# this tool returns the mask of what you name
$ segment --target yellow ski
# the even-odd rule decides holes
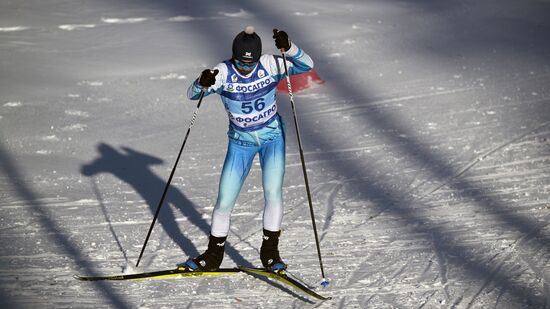
[[[203,276],[213,276],[230,274],[234,274],[241,271],[237,268],[222,268],[215,271],[191,271],[185,268],[178,268],[174,269],[142,273],[134,274],[125,274],[106,276],[82,276],[76,275],[75,278],[82,281],[89,281],[112,280],[140,280],[152,278],[157,279],[180,277]]]
[[[245,273],[257,275],[273,279],[292,287],[309,295],[315,298],[322,300],[328,300],[332,297],[325,297],[318,294],[295,279],[288,276],[283,270],[276,272],[269,271],[265,269],[261,268],[251,268],[247,267],[239,266],[239,269]]]

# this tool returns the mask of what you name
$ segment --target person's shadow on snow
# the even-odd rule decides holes
[[[120,151],[104,143],[100,143],[97,148],[100,156],[92,162],[81,167],[81,173],[86,176],[90,177],[100,173],[110,173],[132,186],[137,193],[141,195],[150,209],[152,214],[155,214],[162,193],[166,185],[166,181],[160,178],[151,170],[150,166],[164,163],[161,159],[148,155],[126,147],[122,147]],[[175,220],[174,209],[177,209],[202,231],[208,234],[210,229],[208,223],[204,220],[191,201],[179,190],[171,186],[168,192],[158,218],[157,224],[161,226],[168,235],[182,250],[188,257],[193,257],[199,254],[192,241],[183,234]],[[144,239],[148,230],[142,231]]]
[[[149,166],[162,164],[163,160],[126,147],[121,147],[121,152],[107,144],[102,143],[97,146],[100,157],[88,164],[82,165],[81,174],[90,177],[100,173],[110,173],[132,186],[138,194],[142,196],[152,212],[151,221],[155,213],[162,194],[167,182],[160,178],[151,170]],[[174,216],[174,209],[179,210],[193,224],[206,234],[210,234],[210,225],[202,218],[202,214],[198,212],[192,202],[177,188],[171,186],[168,191],[158,218],[157,224],[161,225],[164,230],[173,241],[178,244],[187,257],[194,257],[198,255],[198,251],[190,239],[185,236],[179,228]],[[226,247],[226,254],[239,265],[252,266],[244,257],[227,242]],[[143,234],[144,240],[148,231],[144,230]]]
[[[120,151],[106,144],[102,143],[97,146],[100,157],[88,164],[82,166],[80,171],[84,175],[90,177],[100,173],[110,173],[132,186],[137,193],[142,196],[152,213],[154,215],[157,209],[158,204],[167,181],[165,181],[153,173],[150,166],[164,163],[161,159],[137,151],[123,146]],[[189,238],[186,237],[179,228],[174,213],[174,208],[178,209],[185,216],[205,233],[209,233],[210,229],[207,222],[202,217],[193,204],[181,191],[172,186],[168,190],[164,204],[161,208],[157,222],[174,242],[179,245],[183,252],[189,256],[197,256],[199,253]],[[145,239],[147,231],[143,230],[143,239]]]

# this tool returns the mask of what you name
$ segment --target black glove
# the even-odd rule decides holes
[[[276,29],[273,29],[273,37],[275,40],[275,44],[277,48],[277,49],[281,50],[282,48],[284,52],[285,52],[289,50],[291,46],[291,43],[288,37],[288,34],[284,31],[280,31]]]
[[[215,84],[216,80],[215,76],[218,74],[219,70],[215,69],[216,70],[205,69],[201,74],[199,78],[199,85],[203,87],[203,88],[207,88],[210,87]]]

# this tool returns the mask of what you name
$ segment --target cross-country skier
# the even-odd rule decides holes
[[[208,247],[206,251],[197,257],[187,260],[183,265],[192,270],[216,270],[220,267],[224,254],[224,248],[230,225],[230,216],[243,183],[249,172],[255,156],[259,153],[265,202],[263,218],[263,240],[260,251],[260,258],[264,267],[271,270],[285,269],[286,265],[280,257],[278,246],[283,214],[283,204],[282,189],[285,170],[285,140],[284,127],[281,117],[277,112],[276,87],[279,81],[284,78],[284,66],[282,57],[268,54],[262,55],[262,42],[252,26],[248,26],[234,38],[232,48],[232,58],[218,64],[212,69],[205,69],[188,89],[188,97],[193,100],[197,100],[203,90],[205,96],[215,93],[219,94],[229,117],[228,148],[220,180],[217,200],[213,213]],[[274,30],[273,36],[277,49],[285,51],[289,75],[307,72],[313,68],[313,60],[294,43],[290,41],[286,32]]]

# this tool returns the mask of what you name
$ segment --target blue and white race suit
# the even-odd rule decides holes
[[[231,60],[227,60],[214,66],[219,72],[216,76],[216,83],[205,91],[205,96],[215,93],[220,95],[229,119],[228,148],[220,180],[218,197],[212,216],[211,235],[218,237],[224,237],[228,235],[230,223],[230,215],[243,184],[250,170],[255,155],[259,154],[262,173],[262,181],[265,202],[263,220],[263,226],[267,230],[276,232],[280,230],[283,216],[283,203],[282,192],[285,164],[285,140],[282,120],[277,111],[276,88],[279,81],[285,77],[282,57],[266,54],[261,56],[257,66],[247,75],[241,75],[234,66]],[[306,72],[313,68],[313,60],[293,42],[291,47],[286,53],[288,71],[290,75]],[[198,100],[202,89],[197,80],[188,88],[188,97],[193,100]]]

